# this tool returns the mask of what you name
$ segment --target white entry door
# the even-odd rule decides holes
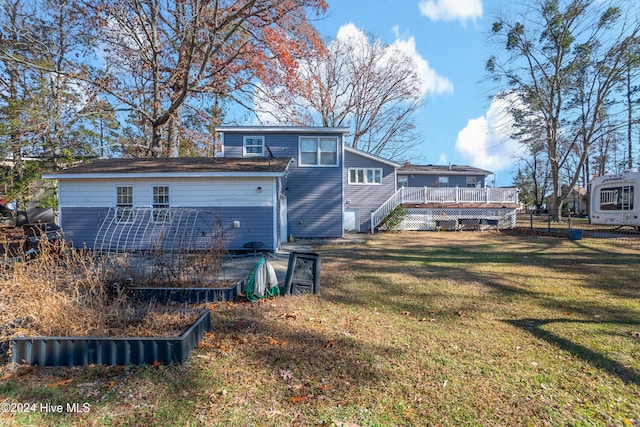
[[[345,231],[359,231],[360,226],[359,215],[359,209],[344,209],[344,227]]]

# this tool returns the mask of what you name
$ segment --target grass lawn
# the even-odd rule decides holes
[[[491,232],[402,232],[365,236],[366,242],[316,247],[322,258],[322,294],[212,306],[212,329],[183,366],[104,367],[41,369],[2,367],[0,400],[9,404],[34,403],[26,413],[0,414],[0,425],[137,425],[338,426],[453,425],[510,426],[640,426],[640,270],[638,249],[590,239],[575,241],[550,237],[522,236]],[[51,412],[61,404],[63,414]]]

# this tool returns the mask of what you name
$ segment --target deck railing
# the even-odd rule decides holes
[[[462,205],[468,203],[507,203],[511,204],[518,203],[518,188],[457,188],[411,187],[402,187],[375,211],[371,215],[371,232],[373,233],[376,226],[380,224],[385,217],[399,205],[405,203],[456,203]]]

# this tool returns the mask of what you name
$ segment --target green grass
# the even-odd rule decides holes
[[[632,426],[640,421],[640,338],[633,336],[640,328],[640,274],[638,249],[589,239],[575,242],[551,237],[517,236],[490,232],[406,233],[377,234],[366,238],[365,243],[316,247],[322,258],[322,294],[279,298],[254,304],[218,304],[212,310],[212,330],[183,366],[139,367],[100,367],[20,370],[4,368],[0,397],[8,402],[89,402],[92,410],[86,414],[3,414],[0,420],[4,425],[200,425],[275,426],[288,425],[385,426],[394,425],[545,426]]]

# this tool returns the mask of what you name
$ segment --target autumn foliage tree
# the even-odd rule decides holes
[[[306,15],[324,13],[327,6],[324,0],[181,0],[170,2],[155,0],[84,0],[81,9],[90,24],[102,62],[98,67],[86,68],[85,80],[97,87],[134,122],[149,130],[138,134],[141,139],[136,141],[141,154],[155,157],[175,155],[183,132],[183,117],[208,117],[214,127],[219,119],[215,101],[224,98],[242,101],[244,92],[256,78],[268,86],[281,78],[282,70],[287,75],[294,74],[298,61],[308,50],[317,48],[323,44]]]

